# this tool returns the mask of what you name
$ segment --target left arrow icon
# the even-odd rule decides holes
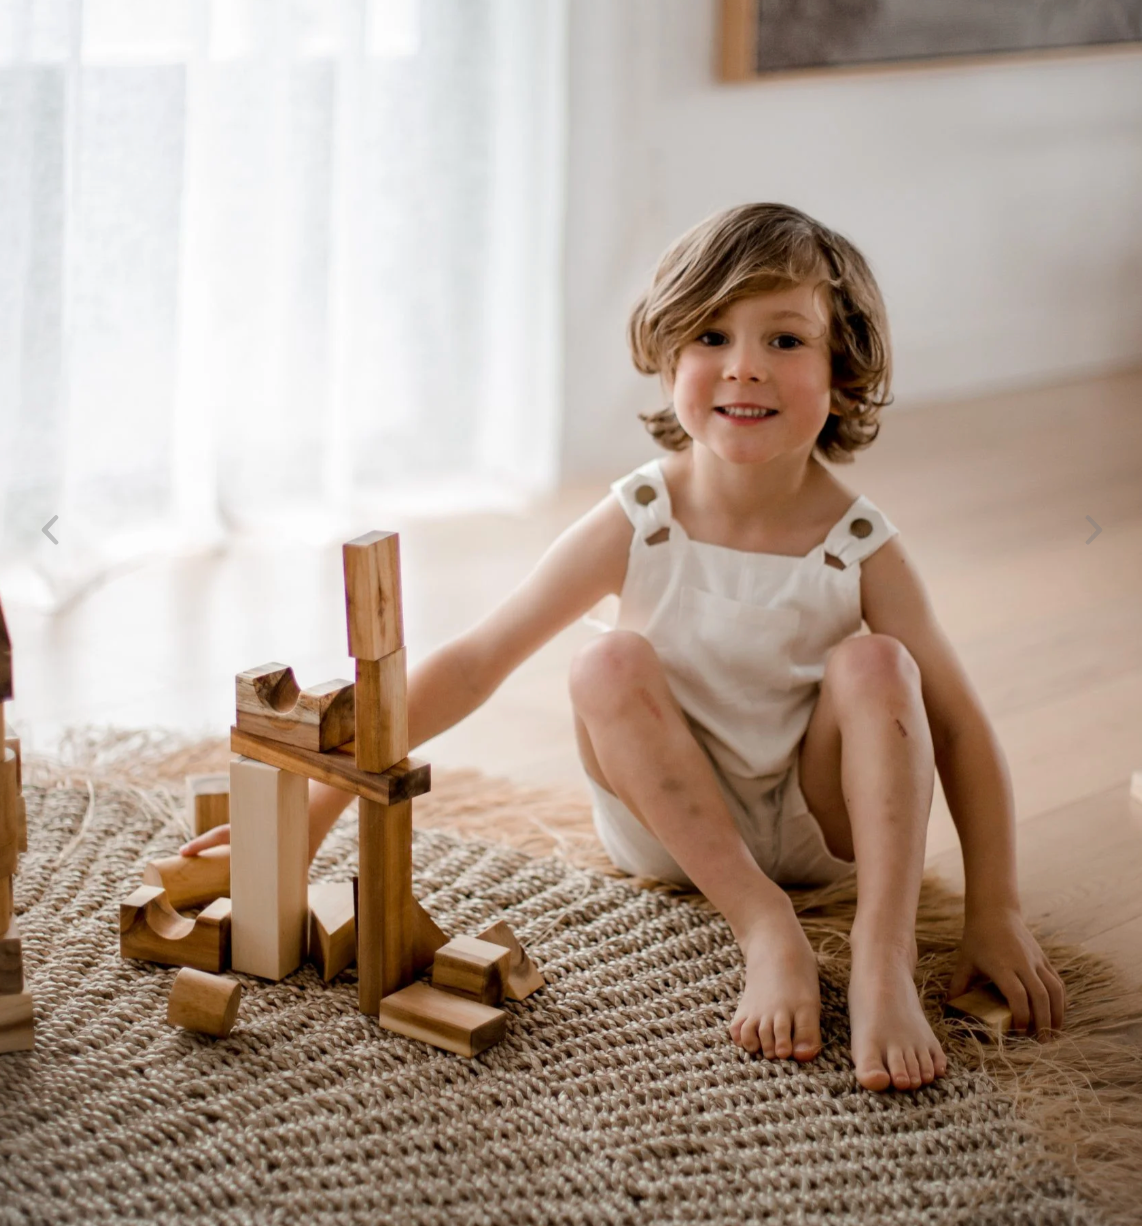
[[[58,515],[52,517],[42,528],[41,530],[46,537],[54,544],[58,544],[58,539],[48,530],[58,521]]]

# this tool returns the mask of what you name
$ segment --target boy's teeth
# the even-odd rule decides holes
[[[755,408],[746,408],[729,406],[727,407],[722,407],[721,411],[727,415],[738,417],[759,417],[771,415],[774,410]]]

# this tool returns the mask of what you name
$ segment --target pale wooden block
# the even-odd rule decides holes
[[[1130,794],[1132,799],[1142,803],[1142,770],[1132,772]]]
[[[404,646],[400,572],[399,538],[397,533],[373,531],[343,545],[343,554],[349,654],[356,659],[377,660]]]
[[[993,985],[981,985],[947,1002],[947,1009],[983,1023],[986,1027],[1003,1035],[1011,1030],[1013,1022],[1012,1012],[1006,1001]]]
[[[158,886],[144,885],[137,888],[120,906],[120,952],[122,957],[146,960],[166,965],[189,967],[215,973],[225,969],[229,962],[231,935],[231,904],[228,898],[217,899],[193,918],[179,915],[171,906],[164,890]]]
[[[21,934],[17,922],[13,916],[0,939],[0,995],[10,995],[22,992],[24,983],[24,972]]]
[[[407,707],[407,684],[406,649],[402,647],[379,660],[356,660],[356,696],[354,746],[356,765],[364,771],[379,772],[387,770],[409,755]]]
[[[221,1038],[228,1037],[235,1023],[241,1001],[241,984],[233,979],[184,967],[176,977],[169,996],[167,1020],[170,1025]]]
[[[229,772],[221,773],[195,774],[186,776],[186,816],[188,825],[196,837],[211,829],[229,823]]]
[[[362,798],[359,802],[359,858],[357,936],[359,1006],[362,1012],[375,1016],[382,998],[411,982],[413,972],[412,807],[409,801],[387,807]]]
[[[356,931],[353,881],[310,884],[308,888],[309,912],[308,954],[322,978],[327,983],[354,961],[356,956]]]
[[[10,876],[16,874],[21,831],[21,819],[20,790],[17,785],[18,764],[15,753],[4,746],[0,760],[0,876]]]
[[[487,1005],[501,1004],[511,961],[511,950],[500,945],[466,936],[458,936],[436,951],[433,965],[432,986]]]
[[[545,978],[525,951],[508,924],[501,920],[477,935],[477,939],[503,946],[511,951],[511,961],[504,993],[508,999],[522,1000],[541,987],[545,986]]]
[[[152,861],[144,867],[143,884],[161,887],[166,891],[167,899],[171,906],[177,909],[189,908],[212,902],[216,899],[231,896],[231,848],[225,844],[207,849],[194,856],[177,855]]]
[[[435,988],[423,982],[416,982],[383,999],[379,1011],[379,1024],[392,1031],[468,1057],[476,1055],[501,1039],[506,1032],[507,1012]]]
[[[5,747],[12,750],[16,756],[17,766],[17,785],[18,789],[22,789],[22,773],[21,742],[19,737],[9,735],[3,737]]]
[[[245,758],[231,763],[230,819],[231,837],[232,969],[273,980],[281,980],[300,965],[305,949],[308,914],[308,785],[305,777]]]
[[[354,688],[352,683],[342,679],[336,679],[300,690],[291,667],[270,663],[241,672],[236,678],[236,726],[246,732],[317,752],[324,752],[346,743],[354,738]]]
[[[7,1053],[34,1049],[33,1000],[32,995],[28,993],[0,996],[0,1053]]]

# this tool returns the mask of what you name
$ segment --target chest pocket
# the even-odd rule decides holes
[[[787,691],[795,684],[792,651],[802,618],[799,610],[746,604],[694,587],[682,586],[679,596],[679,629],[684,637],[681,645],[687,661],[683,666],[694,680],[727,696],[760,697],[766,692]]]

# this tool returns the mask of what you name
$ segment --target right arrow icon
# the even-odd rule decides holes
[[[1084,543],[1089,544],[1101,533],[1102,529],[1090,515],[1085,517],[1095,529],[1094,533]]]

